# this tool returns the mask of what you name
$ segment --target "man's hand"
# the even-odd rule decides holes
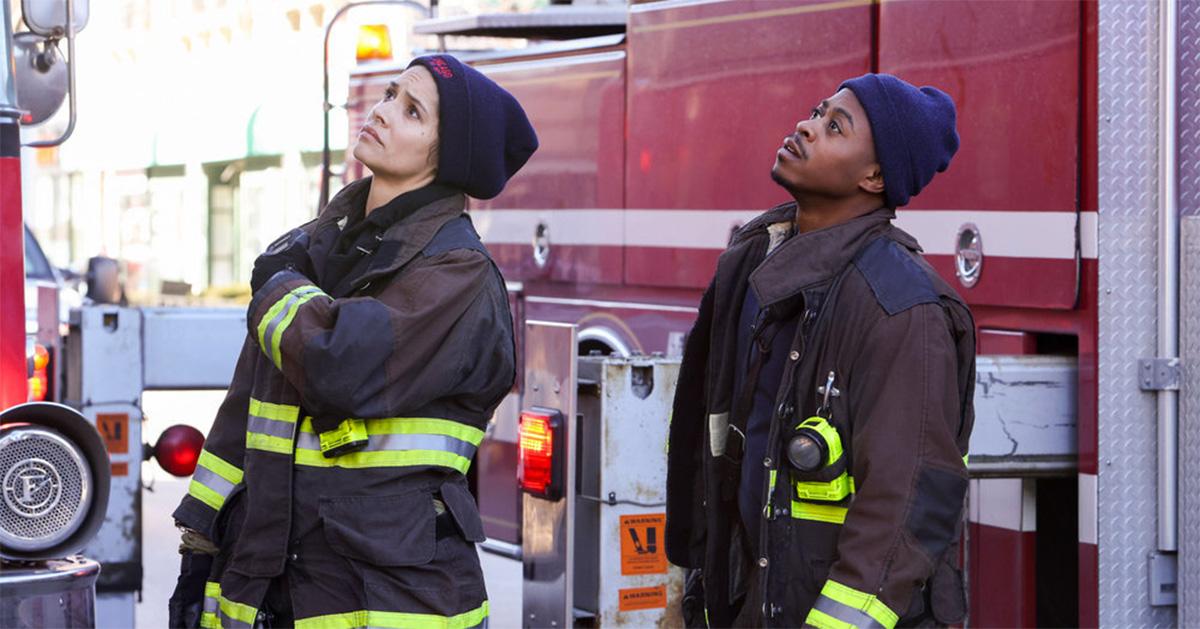
[[[290,268],[304,275],[310,279],[314,278],[315,272],[307,251],[309,237],[307,233],[296,228],[273,243],[256,259],[250,280],[252,293],[257,293],[268,280],[280,271]]]

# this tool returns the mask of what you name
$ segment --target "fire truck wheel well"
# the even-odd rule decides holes
[[[581,330],[578,334],[578,356],[589,356],[595,353],[606,356],[610,355],[629,356],[631,352],[627,344],[613,330],[603,327],[589,327]]]

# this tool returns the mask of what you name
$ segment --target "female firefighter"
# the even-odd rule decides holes
[[[485,537],[465,476],[487,420],[515,381],[513,328],[504,282],[464,212],[466,197],[494,198],[537,148],[537,138],[518,101],[489,79],[447,54],[416,58],[389,87],[359,133],[353,153],[374,175],[348,184],[315,219],[277,240],[254,264],[246,340],[230,388],[209,435],[188,493],[173,515],[184,531],[182,576],[170,606],[172,626],[471,627],[485,623],[489,605],[474,544]]]

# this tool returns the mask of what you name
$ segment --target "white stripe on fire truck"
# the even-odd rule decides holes
[[[475,224],[485,243],[531,245],[538,223],[546,224],[551,245],[580,246],[627,246],[719,250],[725,248],[732,230],[759,215],[759,210],[586,209],[564,210],[480,209],[473,212]],[[901,210],[898,214],[897,225],[917,237],[928,255],[954,255],[958,230],[964,224],[973,223],[980,231],[984,254],[989,257],[1072,260],[1075,255],[1076,213],[1070,212],[1032,211]],[[1085,212],[1078,217],[1082,258],[1097,258],[1097,213]]]
[[[1078,542],[1094,545],[1098,545],[1098,479],[1097,475],[1081,473],[1078,476]]]
[[[1036,531],[1036,494],[1035,481],[1031,479],[1010,478],[986,479],[971,479],[969,486],[969,505],[968,516],[970,522],[1013,531],[1023,532]]]

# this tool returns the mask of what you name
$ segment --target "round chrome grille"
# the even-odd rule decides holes
[[[87,514],[91,498],[91,474],[85,458],[71,442],[53,430],[44,427],[20,426],[8,428],[0,438],[0,483],[3,499],[0,503],[0,541],[6,547],[21,551],[35,551],[53,546],[65,540],[78,529]]]

